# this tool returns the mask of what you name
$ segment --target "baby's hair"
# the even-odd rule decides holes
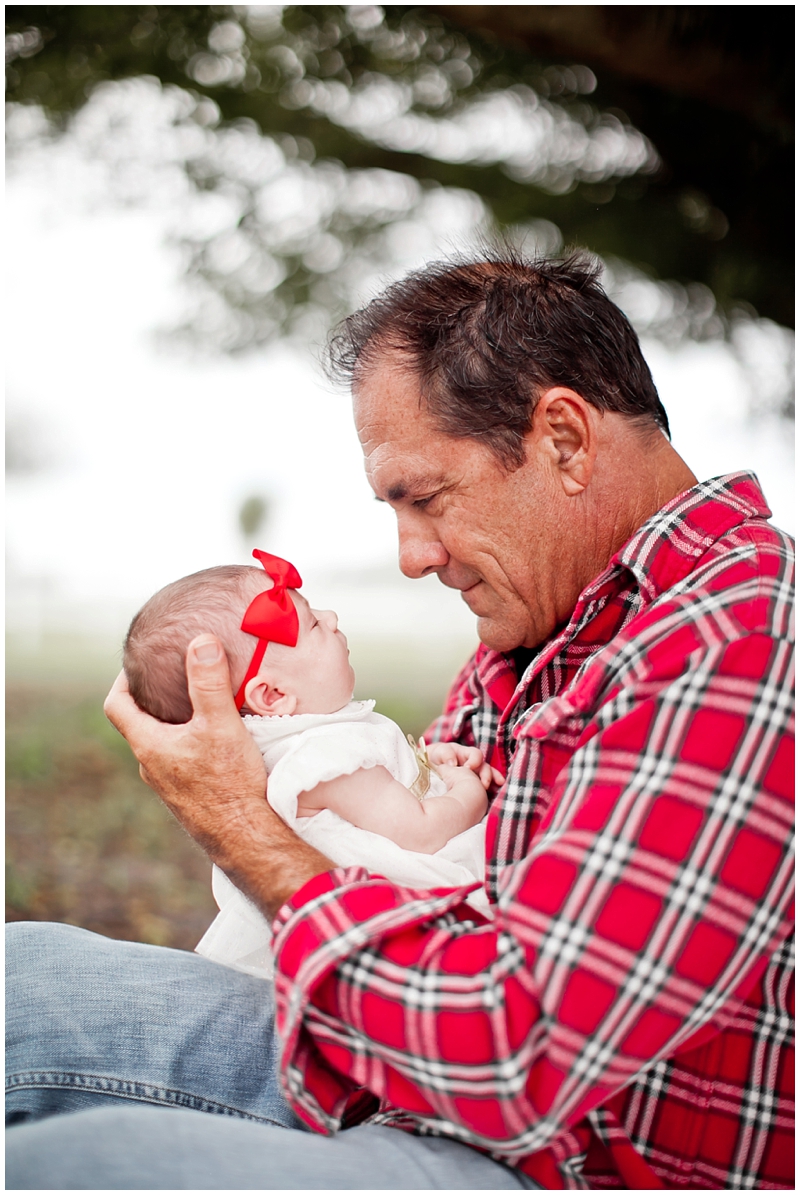
[[[227,656],[234,692],[241,681],[257,641],[239,628],[246,609],[257,592],[270,587],[262,570],[248,566],[231,565],[210,568],[177,580],[157,592],[134,617],[123,645],[123,663],[131,695],[140,708],[163,722],[184,723],[192,718],[185,666],[187,646],[197,635],[207,632],[214,634],[222,643]]]

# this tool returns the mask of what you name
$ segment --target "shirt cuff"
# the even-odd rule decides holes
[[[452,889],[416,890],[397,885],[360,867],[337,868],[312,878],[281,907],[273,923],[274,942],[276,1026],[283,1042],[281,1073],[283,1090],[295,1111],[313,1128],[324,1133],[336,1132],[353,1091],[365,1081],[345,1067],[334,1067],[316,1045],[317,1021],[330,1021],[330,1011],[315,1008],[314,995],[344,960],[383,938],[459,909],[470,919],[486,920],[465,904],[465,896],[479,884]],[[344,1040],[348,1037],[348,1026],[341,1022],[338,1030]],[[351,1057],[345,1048],[341,1058]]]
[[[359,866],[351,867],[333,867],[330,871],[314,876],[298,889],[279,909],[272,924],[273,936],[277,936],[296,912],[308,903],[326,894],[334,891],[344,884],[370,878],[369,870]]]

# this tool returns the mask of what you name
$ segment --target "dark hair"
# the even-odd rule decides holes
[[[395,283],[359,311],[344,320],[330,336],[326,361],[329,375],[352,385],[375,358],[388,349],[408,354],[420,376],[425,403],[444,434],[483,440],[510,469],[524,463],[523,438],[530,429],[535,402],[544,390],[555,385],[569,386],[595,407],[624,414],[638,420],[644,428],[660,428],[669,436],[668,421],[634,331],[621,310],[609,300],[598,281],[600,266],[584,252],[557,259],[526,259],[516,252],[505,249],[480,260],[435,262]]]
[[[254,646],[254,639],[238,628],[245,609],[265,579],[263,572],[255,567],[234,565],[210,568],[175,581],[157,592],[134,617],[123,645],[123,664],[131,695],[141,709],[164,722],[185,724],[192,716],[185,666],[187,645],[199,634],[211,632],[219,638],[226,652],[234,691],[243,677]]]

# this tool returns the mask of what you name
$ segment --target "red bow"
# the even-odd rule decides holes
[[[301,577],[293,565],[283,559],[255,548],[252,554],[261,564],[274,583],[273,588],[259,593],[248,606],[241,624],[241,629],[259,640],[243,681],[235,697],[236,708],[240,710],[245,701],[245,689],[250,680],[257,675],[267,647],[271,641],[292,647],[296,645],[299,633],[299,620],[295,606],[287,590],[302,587]]]

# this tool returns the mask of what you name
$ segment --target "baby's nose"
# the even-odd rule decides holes
[[[336,631],[338,627],[338,618],[335,612],[331,610],[328,610],[320,612],[320,617],[331,630]]]

